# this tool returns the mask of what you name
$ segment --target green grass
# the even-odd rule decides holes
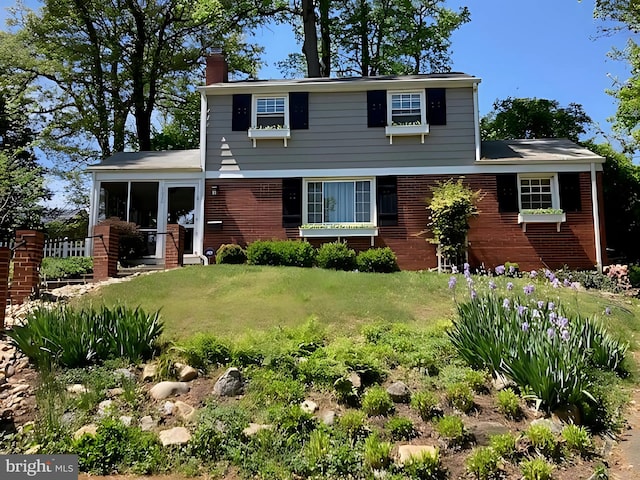
[[[458,284],[454,292],[446,288],[449,276],[426,272],[399,272],[391,274],[374,274],[291,267],[273,267],[238,265],[216,265],[211,266],[195,266],[137,277],[130,281],[101,288],[97,293],[83,297],[78,302],[111,305],[123,303],[150,311],[160,308],[165,324],[165,335],[171,339],[184,339],[198,332],[207,332],[226,337],[234,337],[249,330],[264,330],[276,326],[295,326],[311,316],[335,334],[350,334],[359,331],[366,322],[398,322],[419,326],[452,318],[455,313],[454,297],[461,301],[469,298],[463,276],[458,274]],[[534,297],[563,302],[566,307],[584,315],[599,316],[635,348],[640,328],[640,302],[636,299],[601,294],[596,291],[575,292],[567,288],[554,289],[538,280]],[[528,280],[499,277],[496,281],[499,292],[503,292],[508,281],[515,283],[514,291],[521,292]],[[479,277],[474,280],[479,291],[488,283],[488,277]],[[605,317],[605,307],[610,307],[613,315]]]

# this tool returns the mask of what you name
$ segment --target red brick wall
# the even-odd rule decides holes
[[[94,269],[93,277],[95,281],[101,281],[117,275],[117,269],[119,241],[119,234],[109,225],[99,225],[94,227],[94,236],[97,236],[93,240],[93,253]]]
[[[558,233],[555,224],[528,224],[526,234],[517,222],[517,213],[498,213],[495,175],[483,174],[465,176],[465,182],[474,190],[481,190],[482,196],[478,206],[480,214],[469,223],[470,264],[493,267],[507,261],[516,262],[524,270],[545,267],[558,268],[566,264],[575,268],[591,268],[596,263],[592,213],[590,173],[580,173],[582,211],[575,213],[567,213],[567,221]],[[205,221],[222,220],[222,226],[205,225],[204,248],[217,248],[224,243],[237,243],[243,246],[257,239],[298,239],[298,229],[282,229],[281,179],[255,180],[208,180],[206,191],[210,193],[212,185],[218,185],[218,195],[207,197],[205,205]],[[436,247],[427,241],[431,235],[426,229],[428,218],[426,199],[431,196],[431,188],[448,176],[398,176],[398,226],[379,228],[379,236],[375,238],[375,247],[388,246],[396,253],[401,269],[412,270],[437,267]],[[370,238],[348,238],[348,243],[357,250],[370,248]],[[314,246],[334,240],[334,238],[310,240]]]
[[[182,225],[174,224],[169,224],[167,227],[167,232],[165,244],[165,268],[169,269],[181,267],[183,265],[183,261],[185,237],[185,229]]]
[[[5,313],[8,295],[8,284],[9,266],[11,255],[10,249],[5,247],[0,247],[0,332],[4,330],[4,325]]]
[[[13,277],[10,290],[11,299],[12,303],[18,304],[22,303],[33,294],[37,295],[40,282],[39,271],[43,256],[44,242],[44,233],[31,230],[17,230],[15,238],[16,247],[14,251],[13,273]]]

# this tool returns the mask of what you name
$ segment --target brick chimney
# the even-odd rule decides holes
[[[213,83],[224,83],[228,82],[228,66],[224,54],[221,50],[215,50],[206,57],[206,85],[209,85]]]

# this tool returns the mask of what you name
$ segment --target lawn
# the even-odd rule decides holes
[[[249,330],[263,330],[276,326],[294,326],[313,316],[332,333],[349,335],[358,332],[364,324],[374,322],[399,322],[418,327],[453,318],[456,300],[465,300],[469,295],[463,275],[459,275],[455,290],[448,289],[449,275],[426,272],[400,272],[392,274],[374,274],[303,268],[235,265],[195,266],[137,277],[128,282],[107,286],[79,301],[86,305],[90,303],[112,305],[123,303],[153,311],[161,309],[167,337],[171,339],[183,339],[197,332],[207,332],[231,339]],[[636,338],[640,332],[640,302],[636,299],[592,291],[575,291],[569,288],[553,289],[544,279],[532,282],[536,288],[535,296],[562,303],[579,314],[603,318],[637,349]],[[506,283],[511,281],[515,284],[514,291],[520,291],[530,280],[497,277],[497,293],[505,292]],[[478,291],[486,287],[489,277],[474,277]],[[607,306],[612,311],[610,316],[603,315]]]

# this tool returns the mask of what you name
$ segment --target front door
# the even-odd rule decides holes
[[[184,254],[194,254],[195,212],[196,186],[169,186],[167,189],[167,196],[168,200],[167,207],[167,224],[181,224],[185,229],[185,243]]]

